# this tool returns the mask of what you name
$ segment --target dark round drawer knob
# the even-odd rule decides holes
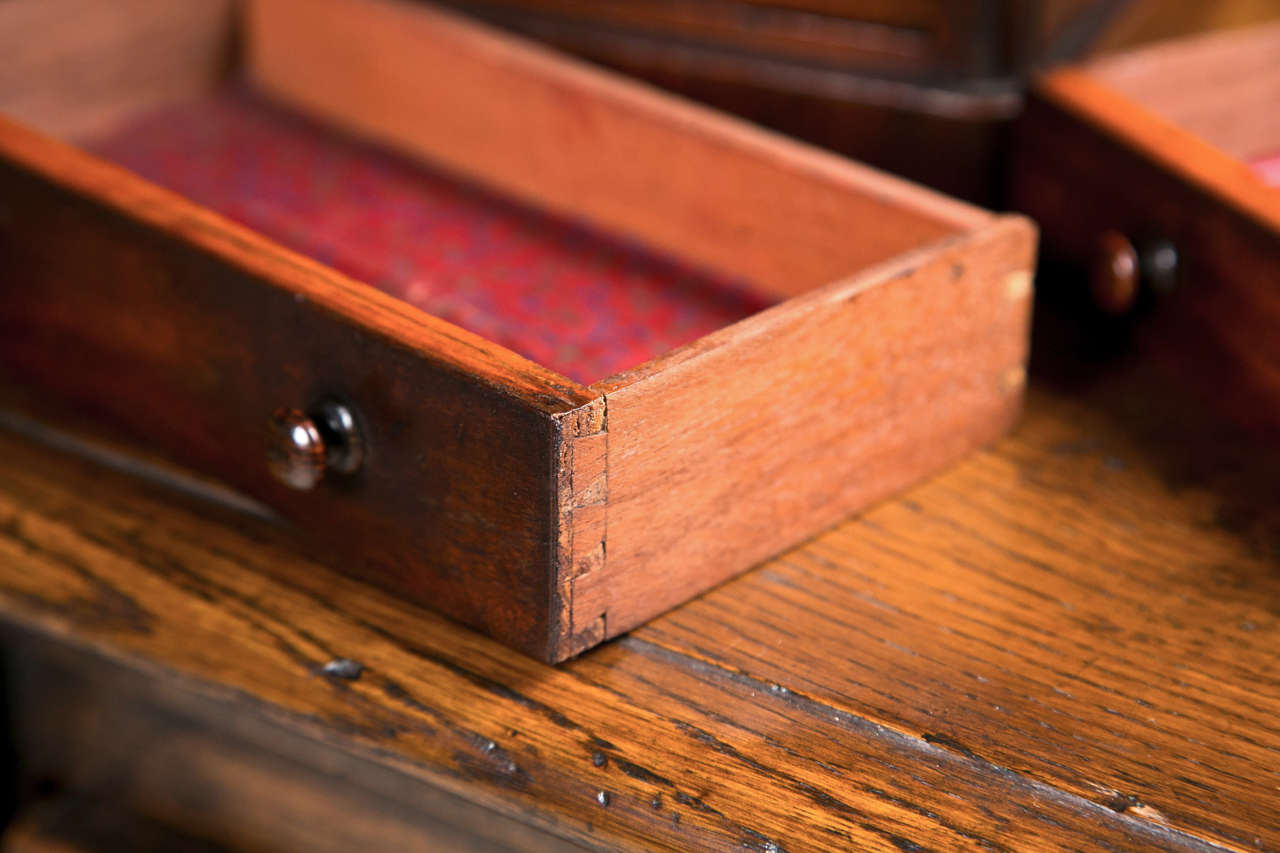
[[[1162,296],[1175,289],[1177,276],[1178,252],[1173,243],[1165,239],[1156,239],[1143,242],[1136,247],[1130,239],[1118,231],[1108,230],[1099,237],[1090,273],[1090,289],[1094,304],[1105,313],[1115,316],[1127,315],[1137,304],[1142,290],[1146,290],[1155,296]]]
[[[1129,312],[1136,303],[1138,293],[1139,263],[1137,252],[1128,238],[1116,231],[1108,231],[1103,233],[1099,239],[1090,275],[1091,292],[1095,305],[1105,313],[1118,316]]]
[[[306,412],[292,408],[279,408],[270,418],[267,456],[268,468],[275,479],[292,488],[305,491],[314,488],[328,471],[349,475],[359,470],[364,458],[364,441],[357,420],[349,407],[336,401],[324,401]]]

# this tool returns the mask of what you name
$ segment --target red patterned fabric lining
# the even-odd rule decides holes
[[[341,136],[236,90],[148,114],[87,147],[93,151],[300,252],[585,384],[631,367],[766,307],[769,303],[738,282],[724,280],[574,224],[534,212],[382,150]]]

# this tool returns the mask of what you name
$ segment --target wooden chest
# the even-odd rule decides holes
[[[1036,87],[1019,128],[1012,184],[1014,206],[1034,217],[1043,228],[1046,253],[1092,271],[1072,283],[1090,281],[1090,300],[1122,331],[1159,347],[1184,382],[1193,383],[1206,401],[1263,430],[1280,430],[1280,162],[1280,23],[1170,41],[1050,73]]]
[[[12,117],[0,126],[0,372],[6,405],[139,442],[263,501],[327,551],[338,568],[431,607],[536,657],[555,662],[629,629],[1000,435],[1017,413],[1023,385],[1035,234],[1026,218],[993,215],[553,54],[424,4],[405,0],[253,0],[244,4],[155,0],[19,0],[0,5],[0,109]]]

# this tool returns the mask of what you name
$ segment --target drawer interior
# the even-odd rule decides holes
[[[232,86],[216,93],[147,111],[86,142],[84,147],[224,215],[288,247],[585,384],[632,367],[767,307],[771,300],[739,282],[599,233],[588,225],[543,213],[275,106],[247,88]]]
[[[915,189],[868,169],[769,150],[752,136],[704,132],[705,110],[653,110],[648,92],[532,49],[453,36],[451,16],[404,0],[216,0],[12,0],[0,7],[0,49],[17,58],[0,75],[0,111],[80,146],[310,257],[586,385],[613,376],[790,297],[985,221],[987,214]]]
[[[1251,165],[1256,176],[1273,187],[1280,183],[1280,24],[1270,24],[1174,41],[1097,60],[1086,67],[1089,74],[1134,102],[1205,141],[1236,160]]]

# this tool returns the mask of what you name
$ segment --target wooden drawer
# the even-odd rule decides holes
[[[1168,42],[1050,73],[1038,83],[1019,128],[1012,185],[1014,205],[1041,223],[1046,252],[1093,271],[1089,277],[1092,301],[1121,327],[1159,345],[1179,373],[1234,416],[1267,429],[1280,428],[1280,190],[1274,169],[1280,155],[1280,25],[1271,24]]]
[[[0,106],[14,117],[0,128],[0,258],[6,271],[0,315],[0,355],[7,400],[127,436],[260,499],[330,550],[337,565],[545,660],[557,661],[625,631],[987,442],[1011,424],[1022,394],[1035,234],[1027,219],[987,213],[582,65],[423,4],[401,0],[254,0],[243,5],[133,0],[22,0],[0,6],[0,38],[24,68],[3,77]],[[454,234],[449,217],[407,235],[395,229],[422,219],[419,200],[399,196],[389,215],[365,208],[366,181],[421,168],[445,196],[496,205],[482,235],[490,248],[539,211],[557,225],[528,225],[515,259],[542,250],[533,236],[551,234],[557,253],[613,239],[601,253],[627,287],[657,268],[659,306],[678,318],[691,295],[727,286],[748,315],[604,376],[592,375],[568,346],[553,347],[556,371],[420,308],[397,260],[364,283],[333,268],[350,262],[352,235],[421,250]],[[358,204],[337,210],[332,244],[306,223],[329,209],[289,208],[299,194],[285,187],[273,239],[244,225],[272,204],[237,193],[244,176],[218,159],[286,126],[262,161],[305,182],[326,174],[320,199],[356,194]],[[609,301],[580,329],[535,309],[557,342],[666,341],[667,326],[623,330]],[[291,458],[295,471],[324,475],[310,489],[289,488],[267,466],[269,441],[313,450]],[[472,328],[502,327],[535,350],[542,330],[501,324],[503,304],[449,308]],[[341,471],[343,432],[320,419],[326,401],[347,407],[363,452],[355,471]],[[179,183],[207,178],[188,198],[85,151],[89,148]],[[503,271],[508,302],[524,312],[530,299],[518,264]],[[551,278],[538,298],[573,299],[573,281]],[[289,430],[267,428],[281,408],[312,416]],[[273,187],[277,177],[251,157],[245,169]],[[264,98],[307,116],[276,121]],[[239,75],[229,102],[207,93]],[[238,50],[232,43],[236,14],[246,35]],[[234,104],[247,97],[258,111],[246,118]],[[56,142],[21,121],[78,143]]]

